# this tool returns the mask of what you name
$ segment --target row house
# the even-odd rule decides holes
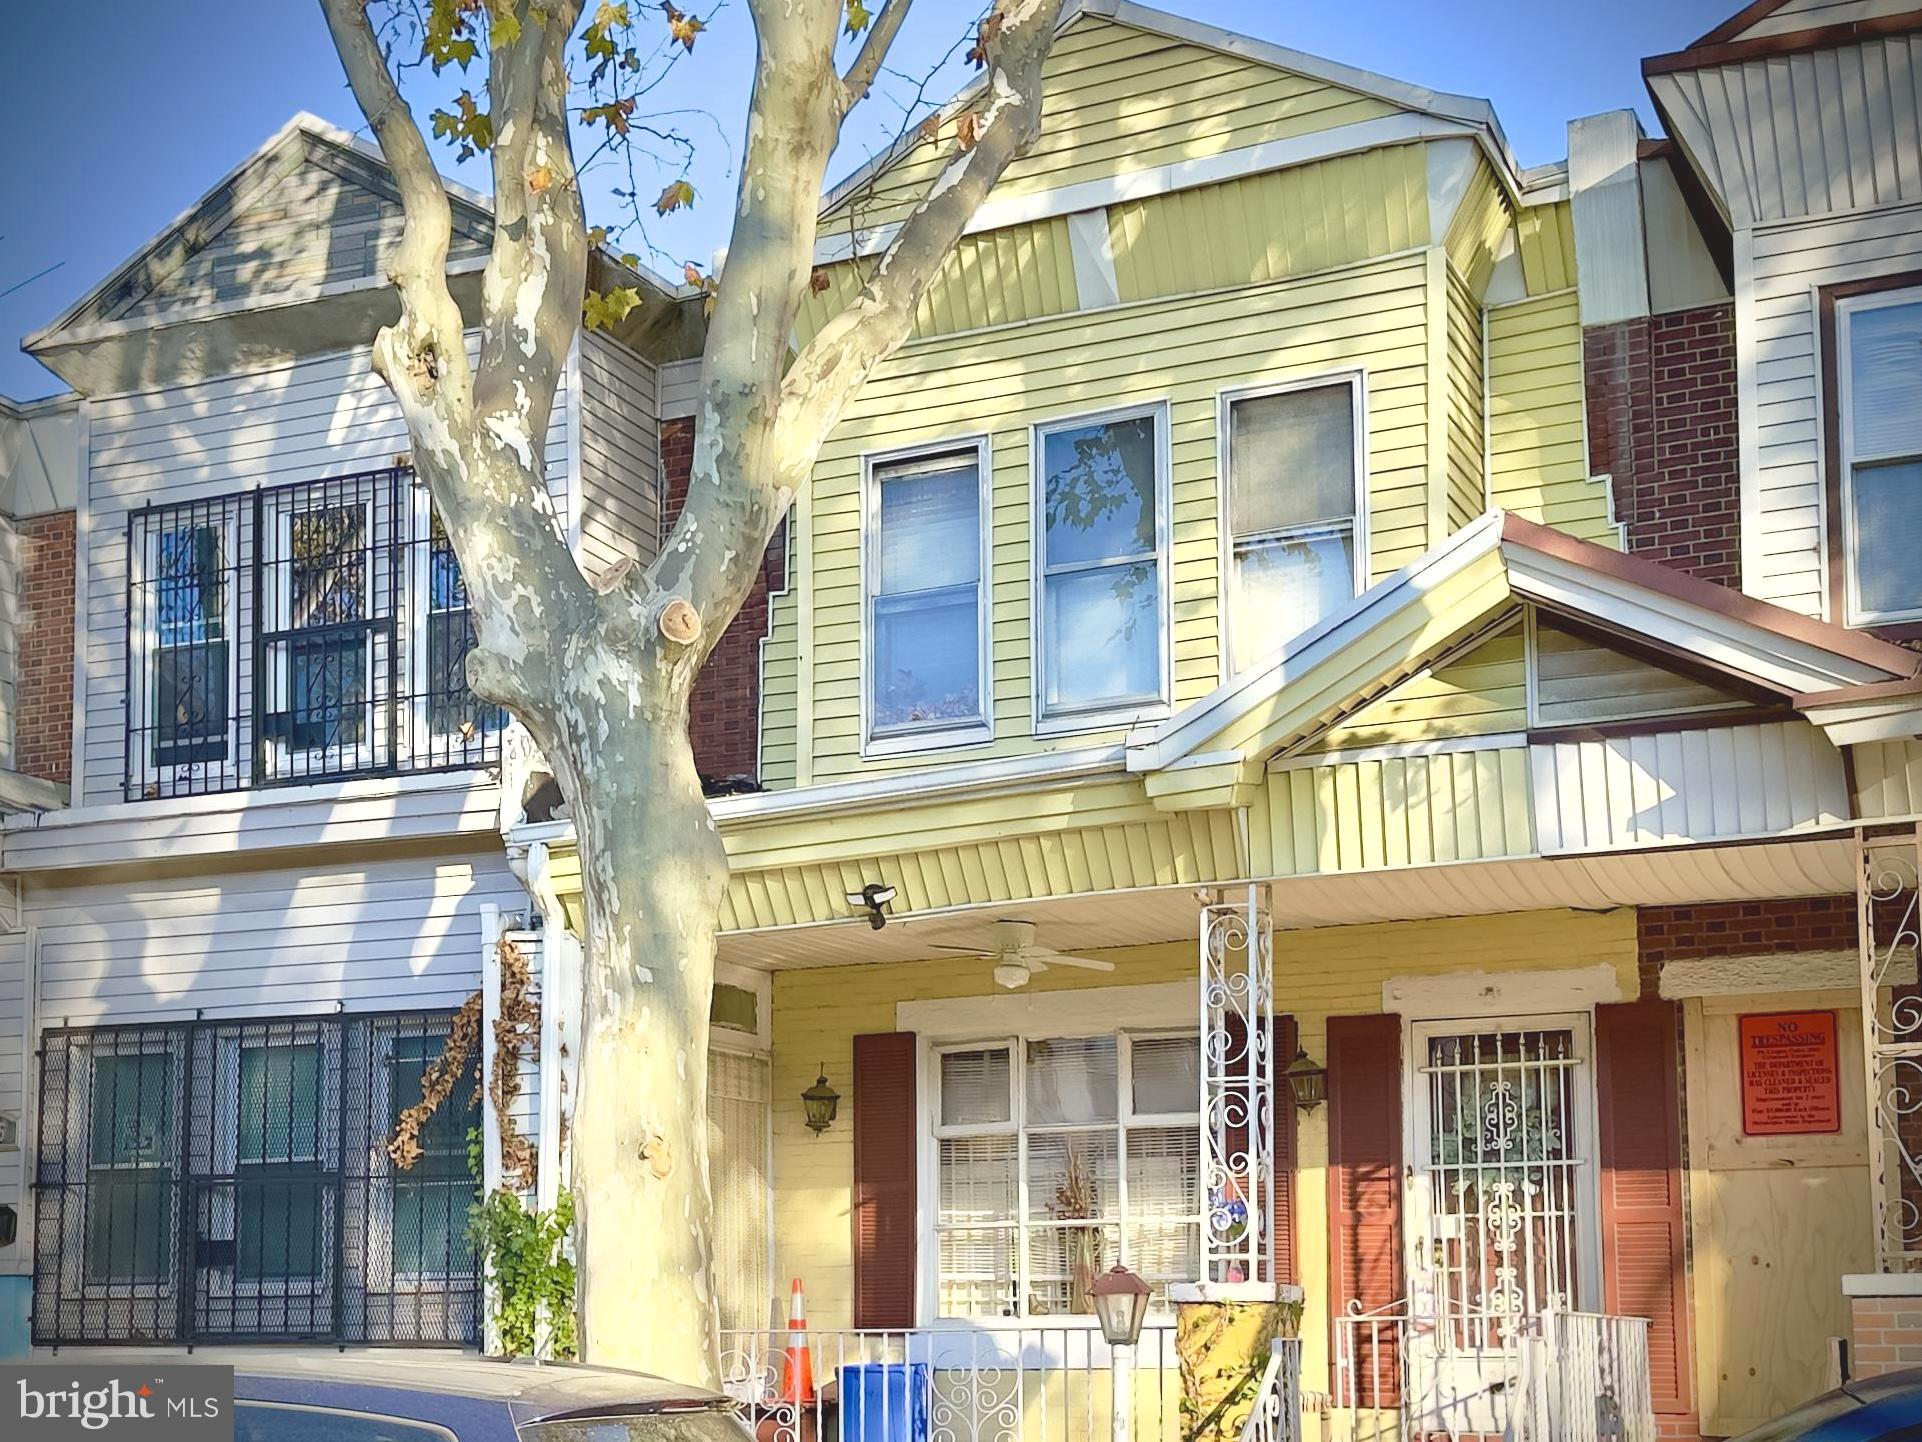
[[[1172,1335],[1184,1308],[1252,1329],[1263,1409],[1347,1436],[1520,1433],[1606,1400],[1625,1436],[1730,1436],[1896,1354],[1912,1303],[1922,1135],[1907,1121],[1922,785],[1922,587],[1907,552],[1922,465],[1922,19],[1887,0],[1763,0],[1644,71],[1668,139],[1623,112],[1573,121],[1565,163],[1520,168],[1492,108],[1120,0],[1072,4],[1045,72],[1045,132],[988,197],[901,348],[850,403],[695,696],[692,738],[729,857],[710,1111],[726,1372],[745,1403],[780,1397],[776,1295],[803,1281],[822,1376],[844,1361],[925,1362],[972,1437],[1081,1439],[1107,1424],[1091,1283],[1123,1262],[1151,1285],[1135,1421],[1172,1438],[1181,1391],[1219,1422]],[[550,997],[517,1120],[538,1142],[538,1198],[558,1186],[582,906],[573,824],[517,730],[465,694],[459,575],[407,470],[404,433],[363,348],[392,303],[378,275],[398,214],[374,155],[299,120],[30,346],[77,394],[0,422],[68,449],[11,489],[12,671],[0,950],[0,1108],[21,1120],[0,1172],[19,1345],[247,1338],[466,1342],[479,1336],[464,1134],[447,1122],[418,1170],[393,1171],[382,1143],[457,1009],[518,954]],[[585,568],[651,553],[687,482],[698,384],[699,303],[644,276],[647,303],[614,335],[583,336],[545,449],[557,510]],[[827,195],[802,341],[844,305],[952,147],[970,91]],[[486,201],[460,194],[456,286],[477,287]],[[30,718],[70,715],[60,748]]]

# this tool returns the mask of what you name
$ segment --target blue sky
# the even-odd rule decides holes
[[[296,111],[305,109],[352,130],[362,126],[313,0],[95,0],[94,4],[14,6],[0,56],[0,251],[0,305],[0,393],[26,399],[63,389],[58,379],[16,349],[19,337],[47,323],[148,240]],[[1606,7],[1570,0],[1363,0],[1308,4],[1292,0],[1192,0],[1180,9],[1202,20],[1434,88],[1491,98],[1524,166],[1562,158],[1568,118],[1633,105],[1656,133],[1639,72],[1641,56],[1679,48],[1739,8],[1739,0],[1619,0]],[[700,195],[694,208],[649,228],[653,265],[670,271],[682,257],[706,262],[725,241],[753,40],[744,3],[730,0],[652,98],[699,147],[690,176]],[[917,81],[928,75],[978,9],[975,0],[922,0],[896,48],[896,65]],[[887,80],[847,133],[833,174],[850,169],[897,130],[917,86],[904,78]],[[596,201],[625,179],[605,165],[588,177],[590,221],[605,218]],[[928,89],[937,98],[950,92],[967,71],[953,60]],[[448,170],[485,189],[485,164],[452,165]],[[459,86],[450,81],[417,92],[438,99]],[[665,179],[650,172],[640,183],[658,189]],[[681,0],[684,7],[705,14],[709,3]]]

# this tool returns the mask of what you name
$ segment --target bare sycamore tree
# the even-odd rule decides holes
[[[601,5],[582,28],[583,0],[431,0],[424,17],[430,59],[486,39],[486,112],[467,97],[451,125],[492,153],[495,229],[481,295],[477,362],[445,276],[451,230],[450,205],[424,136],[397,87],[397,67],[368,0],[320,0],[340,58],[404,199],[405,232],[391,269],[402,314],[375,339],[372,361],[405,412],[415,464],[444,520],[468,586],[478,641],[466,664],[474,691],[512,710],[545,753],[576,816],[589,925],[580,1081],[572,1132],[582,1341],[588,1357],[712,1386],[718,1382],[705,1138],[706,1040],[718,912],[729,872],[686,736],[688,696],[704,659],[746,597],[770,538],[851,396],[908,334],[918,303],[997,177],[1040,133],[1040,76],[1062,0],[995,0],[975,38],[986,81],[954,127],[944,164],[851,303],[795,354],[792,328],[811,281],[824,172],[845,118],[873,85],[912,1],[891,0],[870,16],[858,0],[746,0],[758,43],[731,243],[711,298],[689,499],[655,561],[589,581],[568,551],[543,484],[543,443],[560,374],[582,318],[590,242],[570,139],[571,53],[588,67],[616,55],[609,31],[630,22],[626,6]],[[665,4],[659,9],[690,50],[698,22]],[[844,28],[861,37],[846,70],[837,68],[836,42]]]

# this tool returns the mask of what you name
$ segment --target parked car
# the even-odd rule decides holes
[[[1922,1436],[1922,1369],[1912,1369],[1868,1379],[1853,1380],[1741,1436],[1735,1442],[1876,1442],[1880,1439],[1909,1439]]]
[[[449,1352],[345,1351],[316,1349],[201,1349],[179,1361],[234,1366],[236,1442],[751,1442],[729,1398],[639,1373],[579,1365],[497,1361]],[[113,1360],[113,1353],[89,1352],[86,1361]]]

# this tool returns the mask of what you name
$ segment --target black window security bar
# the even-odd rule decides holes
[[[465,657],[475,644],[471,612],[452,546],[411,470],[389,469],[135,511],[128,525],[126,793],[132,799],[198,794],[371,774],[467,768],[497,762],[504,714],[473,696],[465,681]]]
[[[452,1019],[437,1014],[238,1022],[46,1033],[43,1039],[36,1197],[33,1333],[37,1344],[322,1341],[362,1344],[469,1344],[479,1337],[479,1270],[468,1227],[480,1191],[469,1165],[467,1139],[476,1076],[463,1079],[420,1132],[421,1157],[405,1172],[390,1163],[386,1146],[401,1112],[420,1099],[422,1070],[440,1051]]]

